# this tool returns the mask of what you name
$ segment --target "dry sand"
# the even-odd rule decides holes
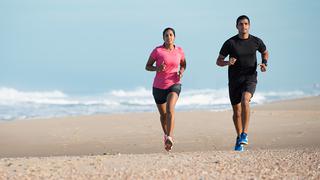
[[[235,139],[235,132],[231,118],[232,111],[216,112],[205,111],[185,112],[176,112],[175,143],[173,151],[169,153],[165,152],[162,145],[162,136],[158,113],[144,113],[75,117],[52,119],[25,120],[0,123],[0,179],[125,179],[277,179],[281,178],[290,179],[320,179],[320,96],[301,99],[272,103],[252,108],[249,132],[249,145],[243,153],[232,151]]]

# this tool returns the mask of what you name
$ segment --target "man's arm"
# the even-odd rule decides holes
[[[261,72],[265,72],[267,69],[267,63],[269,56],[269,54],[267,50],[266,50],[262,53],[261,54],[262,63],[260,65]]]
[[[261,52],[262,63],[267,63],[267,62],[269,58],[269,54],[267,50],[265,50],[262,54]]]
[[[226,57],[220,54],[217,59],[216,64],[219,66],[224,67],[222,66],[226,66],[229,65],[227,66],[233,65],[234,65],[234,64],[236,61],[236,59],[232,57],[229,58],[229,61],[226,61],[224,60],[225,58]]]

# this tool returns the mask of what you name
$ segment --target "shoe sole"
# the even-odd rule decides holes
[[[245,150],[233,150],[239,152],[243,152]]]
[[[244,150],[243,146],[242,149],[243,150],[238,150],[234,149],[234,151],[243,152]]]
[[[239,143],[243,145],[248,145],[250,143],[246,142],[248,143],[242,142]]]

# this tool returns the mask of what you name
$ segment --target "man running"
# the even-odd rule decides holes
[[[250,22],[249,18],[245,15],[237,17],[236,26],[238,30],[238,34],[232,37],[225,42],[220,51],[216,64],[219,66],[228,66],[229,96],[233,110],[233,120],[237,134],[236,142],[234,150],[239,151],[243,151],[244,149],[243,145],[248,145],[248,130],[250,114],[250,101],[255,91],[257,82],[257,65],[256,50],[261,53],[262,62],[260,65],[261,72],[265,72],[267,68],[268,52],[265,45],[261,39],[250,34],[249,35]],[[229,61],[223,60],[229,55]]]

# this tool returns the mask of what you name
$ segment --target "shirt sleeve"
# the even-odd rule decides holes
[[[219,54],[224,56],[225,57],[229,55],[230,53],[230,43],[228,39],[223,45],[221,49],[220,50]]]
[[[258,38],[258,50],[261,54],[262,53],[266,51],[266,47],[262,40]]]
[[[151,53],[150,56],[152,59],[156,60],[158,56],[157,49],[156,47]]]

